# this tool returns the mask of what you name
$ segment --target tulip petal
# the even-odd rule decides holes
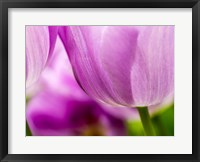
[[[112,108],[105,105],[101,105],[89,98],[82,90],[78,85],[72,73],[70,64],[68,60],[63,46],[59,39],[57,39],[52,61],[48,65],[43,72],[41,76],[40,81],[35,85],[42,84],[43,85],[39,92],[28,102],[26,112],[27,121],[31,130],[32,134],[36,136],[53,136],[58,135],[62,136],[67,135],[121,135],[127,135],[126,128],[124,124],[125,120],[136,116],[135,111],[131,111],[131,109],[125,108],[122,109]]]
[[[131,77],[132,81],[132,92],[134,95],[134,99],[135,105],[140,106],[148,106],[160,103],[160,102],[173,93],[174,79],[174,26],[145,26],[143,27],[139,27],[140,33],[138,37],[138,49],[137,54],[135,59],[135,63],[132,67]]]
[[[101,63],[102,63],[104,73],[107,73],[107,77],[108,76],[111,83],[112,87],[117,95],[117,98],[114,99],[117,100],[122,104],[125,105],[129,105],[133,102],[133,98],[131,88],[131,78],[130,72],[131,74],[131,69],[135,56],[137,45],[137,38],[138,32],[135,28],[126,26],[115,26],[111,27],[107,27],[103,32],[100,44],[101,44],[99,54]]]
[[[70,59],[76,78],[80,85],[89,95],[97,100],[108,103],[112,105],[118,105],[130,107],[151,106],[159,103],[173,93],[174,69],[174,26],[102,26],[72,26],[70,27],[62,27],[60,30],[60,35]]]
[[[121,104],[126,105],[132,103],[132,98],[133,99],[131,91],[130,74],[130,69],[133,61],[134,55],[134,51],[136,48],[137,34],[137,30],[127,27],[121,27],[91,26],[82,26],[80,27],[69,27],[61,29],[61,38],[64,38],[64,43],[69,55],[70,60],[72,64],[74,71],[78,81],[81,82],[80,84],[87,93],[91,96],[97,99],[101,99],[106,102],[114,105],[117,102]]]
[[[53,53],[54,48],[56,43],[58,31],[59,27],[57,26],[50,26],[48,27],[50,38],[50,47],[49,51],[48,60],[50,59]]]
[[[27,26],[26,29],[26,87],[30,87],[33,83],[37,81],[39,77],[47,62],[51,57],[55,44],[57,36],[58,28],[58,27],[38,26]]]
[[[78,82],[82,81],[81,82],[80,84],[83,89],[94,98],[98,99],[102,97],[104,101],[114,104],[113,93],[111,86],[106,80],[108,80],[107,76],[106,75],[101,69],[97,60],[97,54],[96,54],[92,52],[97,51],[98,47],[98,43],[94,44],[92,44],[98,41],[99,43],[99,37],[102,31],[102,27],[98,27],[94,28],[82,27],[74,26],[72,27],[62,27],[59,31],[60,36],[63,41],[69,57],[71,63],[74,71],[74,74]]]
[[[30,86],[33,83],[37,80],[40,75],[40,74],[44,67],[48,58],[49,50],[49,36],[48,27],[44,26],[27,26],[26,29],[26,87]]]

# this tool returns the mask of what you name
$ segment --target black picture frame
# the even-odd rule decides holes
[[[13,161],[18,162],[24,161],[29,162],[52,161],[50,162],[59,161],[94,161],[98,162],[103,161],[114,161],[118,162],[125,161],[129,161],[134,162],[139,161],[143,162],[150,161],[169,162],[167,161],[179,162],[184,160],[186,162],[200,162],[200,110],[199,112],[200,106],[199,98],[200,86],[200,51],[200,4],[199,0],[95,0],[97,1],[91,0],[0,0],[0,68],[0,90],[1,88],[0,95],[0,159],[3,162],[9,162]],[[81,154],[71,155],[53,154],[49,155],[45,154],[8,154],[8,105],[9,101],[8,82],[9,81],[8,74],[9,69],[8,60],[8,8],[192,8],[192,106],[192,154],[125,154],[121,154],[116,155],[112,154]]]

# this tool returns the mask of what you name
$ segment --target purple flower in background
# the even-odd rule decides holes
[[[113,116],[102,109],[100,105],[93,101],[89,99],[84,99],[82,100],[71,97],[67,97],[50,91],[45,91],[36,96],[28,105],[27,114],[27,120],[30,128],[33,135],[49,135],[47,136],[54,135],[127,135],[126,132],[124,122],[122,119]]]
[[[40,87],[40,91],[28,102],[27,106],[26,115],[27,121],[33,135],[44,135],[48,136],[61,135],[113,135],[127,135],[127,132],[125,124],[125,119],[132,118],[137,115],[133,109],[132,111],[128,108],[111,108],[105,105],[102,105],[89,98],[85,93],[79,86],[74,78],[73,73],[64,48],[59,38],[57,41],[53,57],[49,64],[43,72],[39,80],[38,85]]]
[[[97,100],[114,105],[121,105],[131,107],[141,107],[154,105],[160,103],[169,96],[173,95],[174,85],[174,26],[71,26],[67,27],[59,27],[59,33],[68,54],[77,80],[86,93]]]
[[[30,87],[31,85],[37,81],[42,71],[51,57],[55,44],[57,36],[58,28],[58,27],[38,26],[26,26],[26,87]]]

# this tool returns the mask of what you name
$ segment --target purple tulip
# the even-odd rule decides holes
[[[27,106],[26,115],[27,121],[33,135],[38,136],[53,136],[58,135],[62,136],[69,135],[114,135],[116,136],[127,135],[127,133],[124,121],[131,116],[131,118],[135,116],[135,111],[131,111],[127,108],[123,108],[123,112],[121,107],[119,109],[107,107],[106,105],[101,105],[90,98],[86,95],[84,91],[80,88],[75,79],[69,62],[66,55],[65,50],[60,39],[57,39],[57,41],[52,60],[43,72],[39,81],[37,84],[39,84],[40,90],[28,103]]]
[[[166,98],[173,95],[174,85],[174,26],[67,26],[65,27],[60,27],[59,32],[69,57],[77,80],[86,93],[97,100],[114,105],[120,105],[130,107],[139,107],[155,105],[162,102]]]
[[[51,57],[55,44],[57,36],[58,27],[38,26],[27,26],[26,29],[26,87],[28,87],[37,81],[42,71]]]
[[[37,95],[34,99],[29,102],[27,109],[27,120],[30,128],[33,135],[40,136],[44,135],[48,136],[55,135],[111,135],[127,135],[126,133],[125,126],[123,120],[112,115],[103,110],[100,105],[90,99],[86,100],[86,99],[81,100],[76,98],[63,96],[54,92],[49,91],[45,91]]]

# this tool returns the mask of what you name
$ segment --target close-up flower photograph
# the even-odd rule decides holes
[[[93,26],[89,25],[81,26],[41,26],[27,25],[25,29],[26,78],[26,136],[174,136],[174,103],[174,71],[174,41],[175,29],[173,25],[141,25],[124,26],[120,25],[116,26]]]
[[[200,0],[149,0],[54,0],[0,0],[0,34],[2,38],[0,42],[0,79],[0,105],[0,162],[59,162],[161,162],[200,162],[200,51]]]

